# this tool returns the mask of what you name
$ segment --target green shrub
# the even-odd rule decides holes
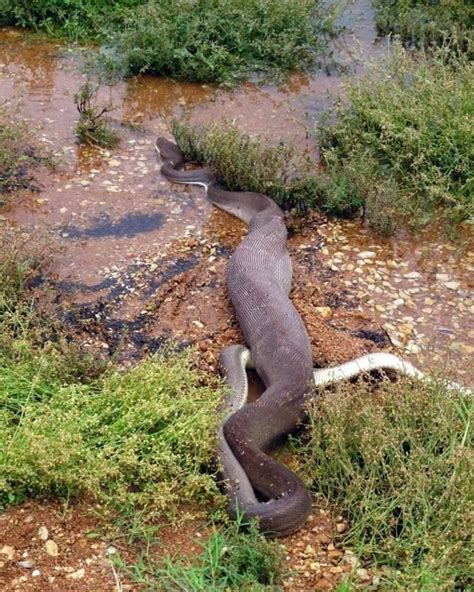
[[[43,30],[53,35],[62,35],[75,40],[98,39],[109,30],[113,30],[123,22],[127,9],[133,9],[143,4],[144,0],[120,0],[112,3],[106,0],[0,0],[0,20],[6,23],[39,30]]]
[[[399,46],[395,46],[389,57],[380,64],[373,64],[365,78],[346,82],[344,88],[348,102],[339,102],[335,109],[319,126],[318,134],[327,173],[336,185],[336,191],[327,191],[326,207],[337,212],[352,202],[366,202],[369,223],[376,227],[393,228],[399,220],[414,227],[427,223],[435,217],[454,225],[473,216],[474,210],[472,169],[473,165],[474,143],[472,131],[474,72],[473,64],[461,56],[439,52],[434,60],[422,55],[409,54]],[[356,188],[347,192],[346,201],[339,185]]]
[[[192,366],[190,354],[157,356],[126,372],[114,371],[94,383],[63,386],[49,380],[48,357],[43,351],[37,367],[25,370],[22,363],[13,367],[4,361],[0,366],[2,388],[0,438],[4,444],[0,453],[0,498],[4,504],[13,496],[16,500],[37,495],[51,494],[70,497],[86,493],[126,514],[145,509],[148,519],[159,517],[170,519],[178,517],[180,504],[213,499],[217,490],[209,468],[215,449],[214,427],[217,422],[215,411],[219,389],[217,384],[204,387]]]
[[[404,42],[420,46],[443,43],[447,40],[458,43],[461,48],[468,49],[469,44],[473,42],[472,29],[474,22],[474,9],[472,3],[467,0],[373,0],[376,16],[376,25],[381,34],[393,33],[400,36]]]
[[[296,450],[300,457],[300,474],[305,476],[307,485],[348,514],[350,529],[343,539],[376,568],[383,567],[383,590],[444,590],[467,589],[471,572],[473,523],[472,518],[473,465],[472,426],[474,403],[472,396],[446,390],[445,385],[401,382],[385,384],[373,394],[373,386],[348,387],[319,399],[311,406],[307,445]]]
[[[117,2],[86,0],[39,0],[15,2],[11,0],[3,0],[3,21],[26,27],[33,27],[78,40],[93,38],[110,45],[105,53],[109,65],[118,62],[132,72],[148,72],[186,80],[232,82],[252,72],[276,73],[309,67],[326,47],[328,35],[333,33],[334,10],[323,9],[319,0],[178,0],[171,2],[164,0],[121,0]]]
[[[0,507],[35,496],[54,495],[67,497],[88,494],[125,516],[132,516],[142,510],[149,521],[158,516],[171,520],[178,517],[183,505],[217,500],[218,494],[210,466],[215,450],[216,405],[223,394],[222,382],[205,379],[194,369],[190,350],[179,354],[168,351],[147,360],[131,370],[106,369],[82,355],[74,345],[69,343],[59,322],[36,311],[35,297],[29,287],[39,268],[39,263],[31,258],[22,258],[6,241],[0,256],[0,397]]]
[[[299,156],[294,148],[281,142],[276,146],[270,146],[262,139],[245,134],[239,131],[235,123],[231,123],[224,120],[213,125],[196,127],[190,126],[187,121],[174,119],[171,123],[171,130],[177,142],[187,159],[206,164],[216,173],[220,183],[230,190],[254,191],[271,196],[281,206],[302,209],[315,205],[321,197],[322,185],[318,177],[307,172],[309,163]]]
[[[117,43],[132,72],[151,72],[188,80],[229,82],[250,72],[278,72],[304,68],[313,64],[315,55],[321,52],[325,44],[322,37],[331,29],[331,17],[327,12],[324,16],[316,0],[180,0],[173,3],[150,0],[127,20],[124,31],[118,35]]]

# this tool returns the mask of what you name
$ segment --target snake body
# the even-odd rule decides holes
[[[244,520],[257,519],[261,530],[272,535],[281,536],[291,533],[304,523],[311,510],[311,499],[300,478],[268,455],[268,451],[280,440],[295,430],[305,417],[305,399],[311,384],[319,387],[354,377],[364,372],[389,369],[420,379],[426,377],[410,364],[391,354],[370,354],[333,368],[313,370],[310,341],[302,320],[289,298],[292,276],[292,265],[286,246],[287,232],[281,209],[267,196],[259,193],[226,191],[217,184],[213,175],[207,168],[183,172],[184,157],[180,149],[166,138],[158,138],[156,147],[163,161],[161,172],[168,180],[178,183],[202,185],[213,204],[248,223],[248,234],[238,246],[230,260],[227,272],[227,285],[237,318],[249,349],[238,345],[225,348],[221,355],[221,363],[232,393],[227,403],[224,420],[220,428],[218,453],[226,486],[229,513],[234,517],[241,516]],[[255,367],[266,388],[258,401],[246,405],[248,389],[245,368]]]

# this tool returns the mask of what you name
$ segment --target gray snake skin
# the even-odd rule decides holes
[[[219,186],[208,169],[179,170],[184,164],[183,153],[174,143],[160,137],[155,145],[163,161],[161,172],[169,181],[203,186],[213,204],[248,223],[248,233],[232,255],[227,272],[227,285],[238,321],[249,349],[239,345],[226,347],[221,355],[221,363],[232,393],[226,404],[225,417],[219,431],[219,455],[227,494],[229,514],[234,517],[241,516],[243,520],[257,519],[260,530],[275,536],[285,536],[303,525],[311,510],[311,499],[300,478],[268,455],[269,450],[300,425],[305,418],[305,400],[311,385],[321,386],[347,379],[375,369],[392,369],[423,380],[424,375],[411,365],[392,354],[371,354],[337,367],[313,371],[310,341],[302,320],[289,298],[292,276],[292,265],[286,246],[287,232],[281,209],[267,196],[258,193],[226,191]],[[245,367],[254,367],[265,385],[265,391],[255,403],[246,404],[248,388]]]

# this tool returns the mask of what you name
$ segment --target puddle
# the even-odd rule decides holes
[[[311,130],[329,104],[328,93],[340,90],[341,78],[338,74],[293,75],[281,86],[248,83],[235,90],[225,90],[209,85],[180,83],[143,75],[101,92],[103,101],[110,97],[117,108],[111,115],[123,141],[113,152],[80,148],[75,141],[73,128],[78,116],[72,98],[84,79],[77,71],[78,54],[57,43],[35,39],[17,30],[1,29],[0,34],[0,99],[18,103],[19,112],[36,131],[37,139],[55,153],[59,164],[54,172],[39,172],[40,194],[20,194],[14,206],[0,213],[30,238],[45,237],[55,253],[52,270],[57,278],[57,290],[68,297],[75,316],[89,321],[88,330],[103,341],[104,349],[112,350],[120,344],[129,352],[157,349],[166,337],[200,345],[202,367],[214,369],[220,346],[241,339],[224,286],[225,262],[242,235],[243,226],[224,213],[213,211],[200,189],[173,186],[160,176],[154,145],[155,137],[166,132],[166,119],[189,108],[193,122],[209,122],[224,117],[236,120],[243,131],[288,140],[310,153],[316,152]],[[332,221],[316,216],[314,221],[294,231],[289,244],[295,267],[294,299],[309,326],[316,364],[324,365],[392,344],[395,350],[425,368],[452,363],[453,373],[465,382],[472,381],[467,361],[474,351],[472,287],[473,253],[443,240],[427,236],[411,242],[402,236],[382,241],[357,222]],[[354,30],[337,43],[336,54],[357,74],[363,70],[364,59],[378,56],[384,49],[374,44],[376,37],[369,0],[359,0],[344,17]],[[94,318],[103,324],[93,328]]]

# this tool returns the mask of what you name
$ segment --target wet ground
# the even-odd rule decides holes
[[[153,146],[157,134],[167,134],[166,119],[189,108],[193,122],[213,121],[223,116],[237,120],[243,131],[290,141],[312,154],[317,151],[310,131],[330,102],[326,92],[337,92],[342,81],[333,67],[312,76],[294,75],[281,87],[247,84],[234,91],[203,85],[185,84],[144,76],[101,91],[101,101],[111,97],[117,108],[112,114],[115,128],[122,134],[120,146],[112,151],[84,149],[75,143],[74,125],[78,117],[72,97],[85,78],[77,71],[81,59],[77,51],[9,29],[0,30],[0,99],[17,105],[19,114],[31,125],[39,142],[54,153],[58,164],[54,171],[40,170],[36,173],[42,192],[19,194],[13,205],[0,211],[0,224],[14,225],[28,241],[49,244],[55,299],[63,307],[65,320],[77,326],[86,345],[99,342],[106,354],[120,351],[122,363],[131,363],[145,352],[156,351],[169,337],[183,344],[197,344],[196,363],[205,370],[217,371],[217,356],[222,346],[242,340],[223,281],[226,262],[245,231],[243,225],[225,213],[213,210],[199,189],[170,185],[160,174]],[[334,221],[313,213],[302,221],[288,216],[289,246],[295,270],[292,298],[305,321],[312,341],[315,365],[322,366],[342,362],[369,351],[388,349],[406,357],[423,369],[444,369],[458,381],[473,385],[472,360],[474,341],[472,286],[474,249],[466,237],[452,243],[435,232],[382,239],[368,230],[360,220]],[[366,1],[358,2],[346,18],[354,29],[337,48],[337,55],[356,73],[363,70],[364,59],[384,51],[373,44],[375,34]],[[306,548],[320,531],[309,528],[289,541],[294,568],[300,561],[309,575],[298,583],[288,583],[289,589],[331,589],[343,570],[338,571],[340,555],[327,568]],[[29,570],[17,589],[36,589]],[[117,586],[109,568],[107,586]],[[331,540],[334,523],[322,533]]]

